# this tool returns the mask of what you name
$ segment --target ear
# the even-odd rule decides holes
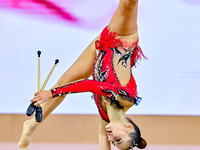
[[[142,138],[140,138],[137,142],[138,145],[137,146],[138,148],[143,149],[147,146],[147,142]]]
[[[132,124],[128,123],[123,126],[129,131],[132,131],[134,127],[133,126]]]

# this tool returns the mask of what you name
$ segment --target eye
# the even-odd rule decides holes
[[[117,138],[116,141],[119,142],[121,141],[121,138]]]

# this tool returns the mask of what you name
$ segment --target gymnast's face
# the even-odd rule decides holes
[[[133,131],[133,126],[130,124],[124,124],[124,125],[120,123],[109,123],[106,127],[108,139],[113,145],[120,149],[127,149],[132,146],[131,145],[130,139],[131,141],[131,139],[129,135],[130,132]]]

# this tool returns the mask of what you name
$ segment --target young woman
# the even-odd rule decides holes
[[[137,95],[136,83],[130,68],[134,66],[138,59],[140,59],[144,56],[141,50],[137,44],[138,43],[137,22],[137,18],[138,0],[120,0],[119,5],[111,20],[109,25],[105,27],[100,36],[97,37],[86,49],[77,60],[63,75],[52,89],[48,91],[42,91],[35,93],[35,97],[30,101],[35,103],[36,106],[43,103],[42,107],[43,109],[43,120],[59,105],[68,93],[88,92],[92,92],[101,117],[99,132],[99,140],[100,150],[110,150],[110,142],[120,149],[130,149],[136,146],[139,148],[146,148],[146,141],[141,136],[139,128],[128,118],[125,117],[125,112],[135,104],[138,104],[140,99]],[[36,128],[40,124],[36,122],[34,117],[24,122],[23,131],[18,145],[19,149],[28,149],[31,137]],[[92,75],[93,76],[93,80],[86,79]]]

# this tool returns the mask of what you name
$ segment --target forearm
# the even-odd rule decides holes
[[[101,119],[99,126],[99,149],[102,150],[111,150],[110,142],[108,141],[107,132],[105,128],[108,123],[102,120]]]
[[[51,90],[53,97],[55,97],[63,95],[70,93],[90,92],[94,93],[95,94],[101,95],[109,97],[113,94],[113,92],[117,93],[118,92],[115,86],[112,84],[107,83],[93,80],[85,79],[83,80],[81,80],[73,82],[69,84],[65,85],[64,86],[55,88]]]
[[[55,97],[53,98],[60,96],[70,93],[78,93],[87,92],[91,92],[95,94],[105,96],[111,99],[112,101],[113,102],[119,98],[118,96],[126,97],[130,101],[135,102],[137,97],[137,94],[133,87],[123,87],[119,85],[98,81],[86,79],[82,80],[76,81],[66,85],[52,89],[51,88],[52,97]]]
[[[106,136],[99,134],[99,150],[111,150],[110,142],[108,140],[107,136]]]

